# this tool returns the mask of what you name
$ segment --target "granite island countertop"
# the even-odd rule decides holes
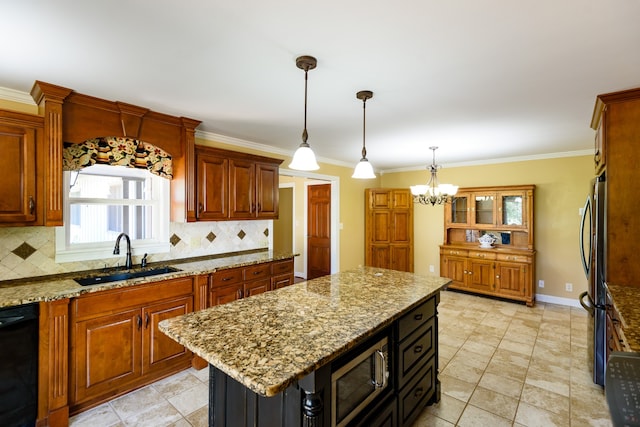
[[[264,396],[273,396],[286,389],[289,385],[341,355],[365,338],[387,326],[407,312],[438,292],[449,283],[450,279],[369,267],[362,267],[294,285],[163,321],[158,324],[160,330],[254,392]]]
[[[207,274],[226,269],[252,265],[291,258],[296,255],[289,253],[277,253],[265,250],[228,256],[221,256],[201,257],[194,260],[173,260],[150,264],[149,268],[157,267],[158,265],[176,267],[179,271],[154,276],[144,277],[88,286],[81,286],[73,279],[99,274],[99,271],[87,272],[69,273],[47,277],[29,278],[0,281],[0,308],[20,305],[34,302],[51,301],[79,296],[83,294],[97,292],[112,289],[121,288],[170,279],[195,275]]]

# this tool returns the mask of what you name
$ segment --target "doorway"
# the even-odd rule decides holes
[[[331,192],[331,184],[320,184],[307,187],[307,232],[308,236],[307,243],[307,255],[308,259],[307,266],[307,279],[311,279],[331,274]]]
[[[294,258],[294,276],[307,279],[309,262],[308,255],[308,205],[307,194],[310,186],[329,184],[331,189],[330,200],[330,241],[329,245],[330,251],[330,274],[337,273],[339,268],[339,177],[335,176],[318,174],[317,173],[284,169],[280,169],[280,188],[292,187],[293,195],[292,227],[293,233],[292,252],[299,255]],[[274,248],[281,244],[274,239]],[[280,214],[283,218],[283,211],[281,206]],[[274,238],[276,233],[274,230]]]

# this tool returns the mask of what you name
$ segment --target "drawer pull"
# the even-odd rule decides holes
[[[422,352],[423,348],[423,346],[419,345],[414,347],[414,353],[418,354]]]
[[[258,275],[263,273],[263,271],[259,270],[261,271],[255,271],[254,270],[253,275]]]
[[[418,399],[423,395],[424,391],[425,390],[421,387],[420,387],[415,390],[414,395],[415,398]]]
[[[230,277],[225,277],[220,280],[224,281],[228,281],[232,279],[232,277],[228,276]]]
[[[422,321],[423,316],[422,312],[414,315],[414,320],[420,321],[421,319]]]

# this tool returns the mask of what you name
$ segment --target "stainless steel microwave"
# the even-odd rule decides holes
[[[373,345],[356,355],[349,361],[331,374],[331,427],[341,427],[345,425],[360,413],[374,399],[389,387],[388,348],[388,338],[384,337]]]

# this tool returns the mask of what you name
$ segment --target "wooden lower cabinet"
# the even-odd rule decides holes
[[[285,260],[272,262],[243,267],[239,267],[217,271],[210,276],[209,299],[209,306],[213,306],[226,303],[284,287],[293,284],[293,258]]]
[[[444,245],[440,248],[440,275],[452,279],[449,288],[525,302],[528,306],[532,306],[534,294],[533,290],[535,265],[534,260],[535,251],[523,252],[524,251],[510,252],[502,250],[499,253],[496,249],[474,250]]]
[[[70,410],[72,414],[105,401],[190,366],[193,354],[160,332],[156,326],[162,320],[191,312],[193,308],[193,277],[168,280],[151,284],[88,294],[74,299],[71,305],[71,349]]]

